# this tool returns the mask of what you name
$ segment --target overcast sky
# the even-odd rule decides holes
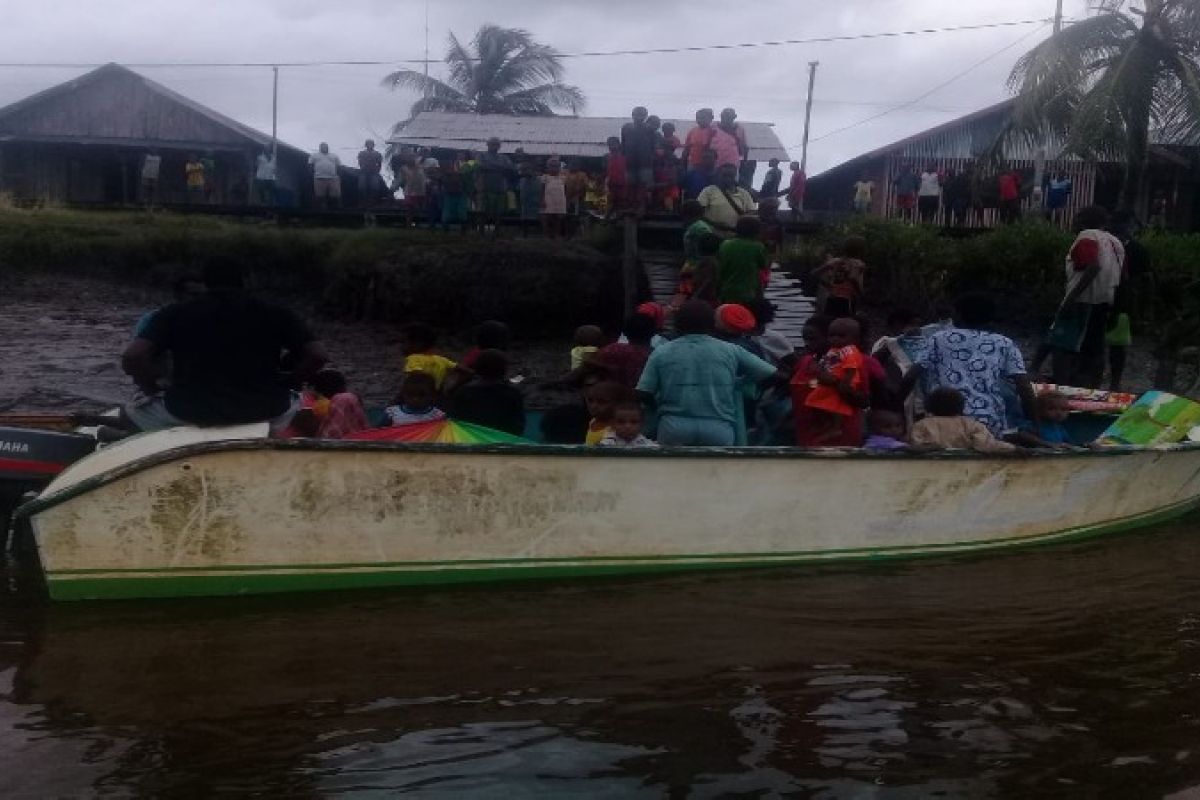
[[[581,87],[589,99],[585,115],[622,116],[639,103],[663,117],[690,118],[699,106],[736,106],[741,120],[774,122],[785,146],[799,159],[808,61],[820,60],[813,116],[810,173],[814,174],[861,153],[1006,98],[1005,78],[1018,56],[1050,32],[1037,25],[879,40],[667,55],[567,59],[567,80]],[[356,60],[397,60],[423,57],[425,0],[61,0],[55,3],[0,0],[4,13],[0,61],[41,63]],[[894,31],[1052,17],[1054,0],[1010,0],[1002,4],[976,0],[687,0],[430,0],[430,54],[441,56],[449,30],[465,40],[484,22],[525,29],[562,52],[718,44]],[[280,75],[279,137],[307,150],[324,140],[345,157],[353,155],[367,136],[382,140],[416,97],[379,88],[388,67],[285,68]],[[272,119],[270,69],[172,68],[138,68],[141,73],[267,133]],[[7,67],[0,70],[0,103],[7,103],[82,73],[80,69]],[[983,64],[913,106],[834,135],[823,136],[919,96],[986,59]],[[1082,17],[1086,0],[1065,0],[1066,17]]]

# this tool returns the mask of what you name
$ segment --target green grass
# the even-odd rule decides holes
[[[619,320],[621,296],[619,264],[590,244],[540,240],[489,239],[421,230],[284,228],[269,223],[163,212],[94,212],[50,208],[29,210],[0,207],[0,276],[56,271],[137,284],[168,285],[178,276],[197,273],[205,258],[226,255],[243,262],[253,288],[300,293],[318,302],[329,315],[340,318],[407,322],[419,318],[444,326],[468,326],[488,318],[506,319],[518,333],[562,335],[584,320],[608,325]]]
[[[791,267],[800,273],[821,263],[829,254],[836,253],[848,235],[861,235],[867,240],[867,299],[882,308],[907,307],[928,316],[964,291],[984,290],[999,298],[1002,318],[1011,323],[1039,327],[1049,323],[1065,292],[1064,262],[1074,234],[1037,221],[1002,227],[973,237],[955,238],[944,235],[942,229],[871,218],[859,218],[843,226],[831,228],[787,254]],[[1136,283],[1137,311],[1135,318],[1141,333],[1172,347],[1200,340],[1200,234],[1147,233],[1140,238],[1150,253],[1153,277],[1144,276]]]

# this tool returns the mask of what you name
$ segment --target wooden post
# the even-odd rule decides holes
[[[625,317],[632,314],[637,304],[638,274],[638,221],[635,215],[629,214],[623,218],[623,233],[624,245],[623,268],[624,308]]]

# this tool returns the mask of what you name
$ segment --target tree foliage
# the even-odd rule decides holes
[[[1096,14],[1071,25],[1025,54],[1010,74],[1009,86],[1018,92],[1011,132],[1032,141],[1051,137],[1063,143],[1067,152],[1086,158],[1117,157],[1126,161],[1126,173],[1121,200],[1123,207],[1131,207],[1141,192],[1151,138],[1170,143],[1196,143],[1200,136],[1200,0],[1144,0],[1140,9],[1123,0],[1104,0],[1095,5]]]
[[[446,111],[485,114],[552,115],[561,109],[576,114],[585,107],[585,97],[578,87],[563,83],[564,71],[558,51],[534,40],[531,34],[524,30],[485,25],[476,32],[470,47],[465,46],[452,32],[445,57],[448,73],[445,81],[408,68],[386,75],[382,85],[392,89],[409,89],[422,95],[411,107],[411,117],[423,111]]]

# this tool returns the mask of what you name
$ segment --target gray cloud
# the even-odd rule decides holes
[[[908,38],[673,55],[571,59],[567,79],[589,94],[589,115],[625,115],[633,105],[644,104],[662,116],[689,118],[697,107],[735,105],[742,119],[775,122],[782,141],[799,157],[807,61],[821,60],[813,122],[814,139],[913,98],[1025,35],[1024,41],[918,105],[814,143],[810,151],[811,172],[820,171],[864,151],[940,123],[1006,97],[1004,79],[1018,56],[1049,31],[1012,28]],[[173,0],[68,1],[48,5],[9,0],[4,4],[8,43],[2,60],[43,62],[272,61],[421,58],[424,45],[424,4],[419,0],[208,0],[203,4]],[[954,3],[942,0],[761,0],[757,3],[620,0],[430,0],[430,50],[439,57],[450,29],[465,40],[484,21],[526,29],[563,52],[712,44],[874,32],[1049,17],[1054,0],[1012,0],[1002,5],[975,0]],[[355,152],[365,137],[382,138],[415,98],[378,87],[386,67],[325,67],[282,70],[279,120],[281,138],[307,149],[324,140],[345,153]],[[268,69],[146,68],[142,73],[261,130],[270,129],[271,77]],[[0,103],[7,103],[78,74],[82,70],[9,68],[0,72]],[[1067,0],[1067,16],[1084,14],[1085,0]]]

